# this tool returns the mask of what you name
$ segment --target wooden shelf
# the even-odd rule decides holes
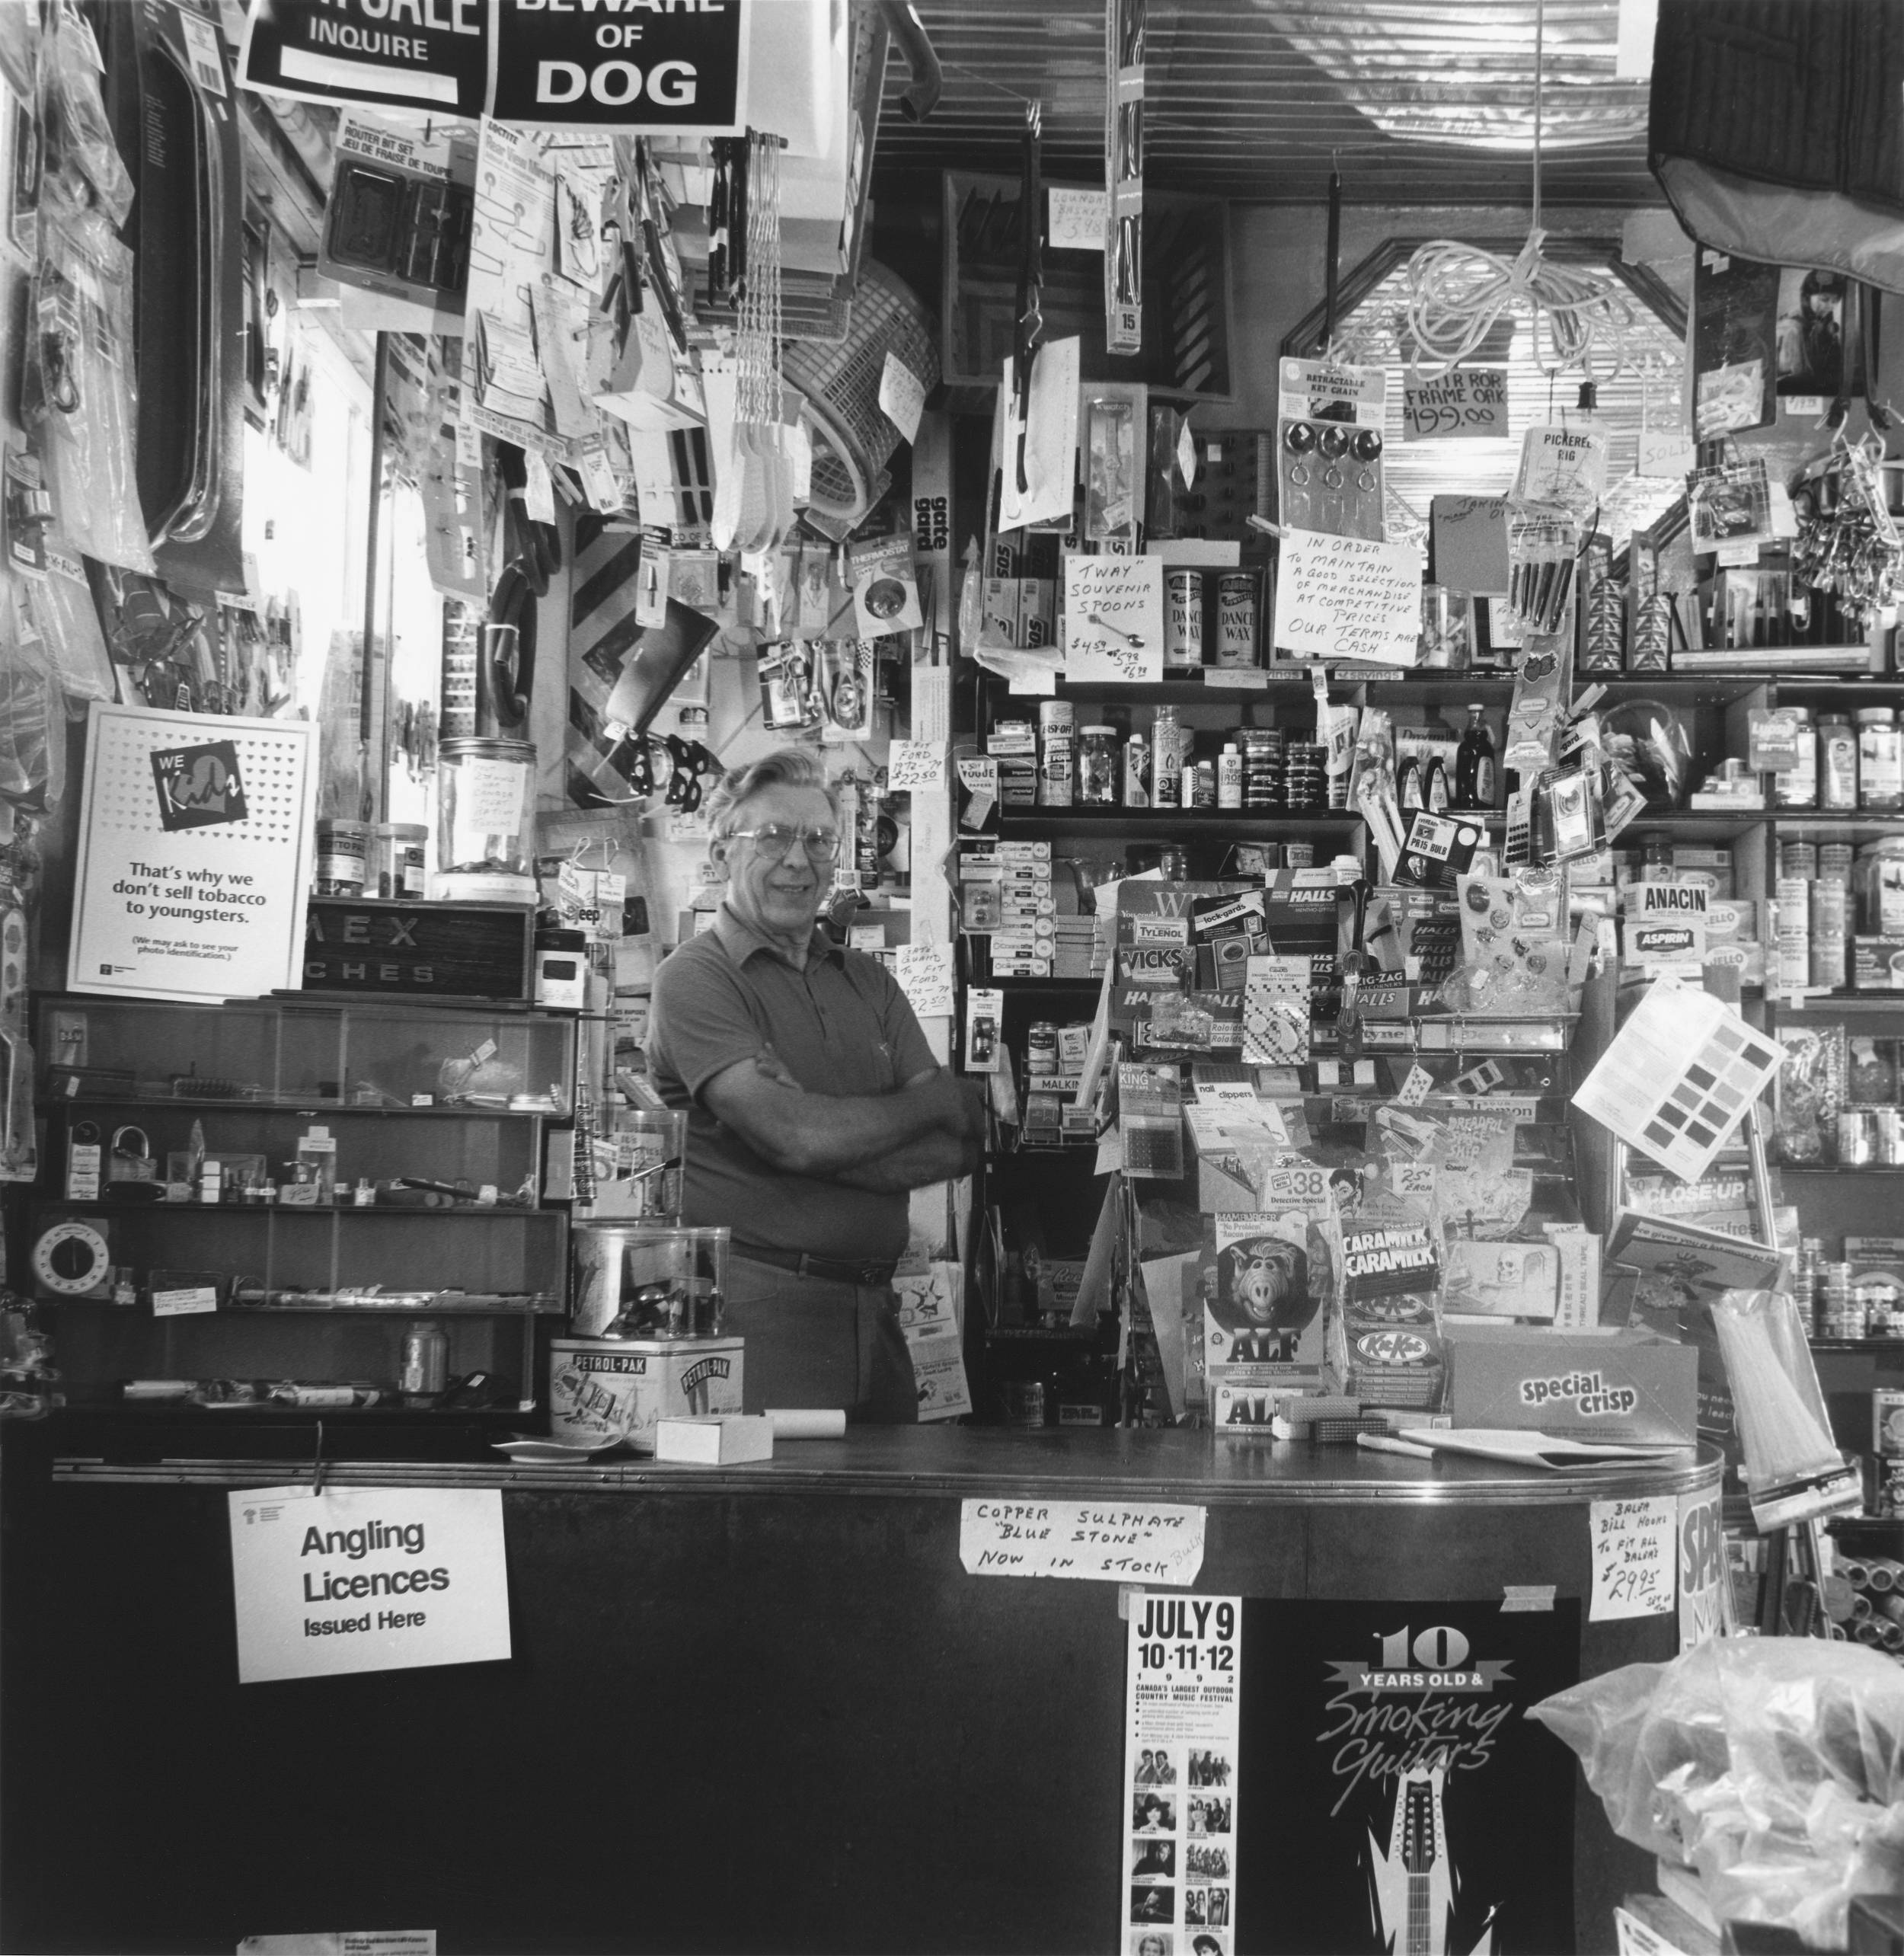
[[[1075,808],[1001,811],[999,834],[1006,839],[1033,839],[1101,832],[1150,841],[1189,839],[1273,840],[1326,829],[1343,832],[1361,826],[1362,817],[1354,811],[1336,810],[1296,814],[1261,811]]]

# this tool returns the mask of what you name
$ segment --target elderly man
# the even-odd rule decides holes
[[[969,1172],[982,1134],[982,1102],[936,1063],[912,1010],[891,975],[873,957],[834,946],[816,923],[842,845],[837,804],[813,753],[787,748],[730,774],[709,799],[712,858],[727,871],[727,896],[714,925],[664,960],[654,980],[647,1047],[651,1077],[668,1105],[690,1113],[684,1218],[691,1225],[731,1226],[733,1235],[725,1328],[746,1338],[745,1405],[842,1408],[855,1420],[902,1424],[916,1418],[916,1386],[888,1286],[907,1235],[908,1191]]]

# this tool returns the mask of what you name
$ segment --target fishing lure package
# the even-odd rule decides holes
[[[134,442],[137,414],[132,319],[133,254],[108,235],[43,210],[39,260],[32,286],[21,400],[24,419],[36,435],[59,531],[82,555],[150,575],[155,569],[136,486]]]

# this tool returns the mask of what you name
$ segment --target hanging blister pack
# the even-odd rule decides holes
[[[29,301],[30,323],[21,395],[23,417],[36,431],[56,519],[68,542],[83,555],[150,575],[154,567],[136,485],[134,448],[136,406],[133,356],[132,252],[103,232],[42,211],[39,260]]]
[[[1613,577],[1612,537],[1602,532],[1587,536],[1580,556],[1577,669],[1580,674],[1617,674],[1623,670],[1625,625],[1625,588]]]
[[[1561,632],[1570,615],[1580,533],[1574,517],[1563,511],[1535,513],[1516,510],[1509,517],[1509,609],[1525,634],[1554,634]]]
[[[1280,363],[1277,448],[1278,516],[1283,526],[1370,541],[1385,541],[1382,425],[1385,412],[1386,372],[1382,369],[1285,357]]]
[[[1085,453],[1085,535],[1090,542],[1132,541],[1137,533],[1141,489],[1139,458],[1140,439],[1136,404],[1129,398],[1095,395],[1088,401]]]
[[[40,190],[43,209],[65,216],[89,230],[117,232],[126,222],[136,197],[136,186],[114,144],[104,105],[101,83],[104,66],[92,29],[71,0],[45,9],[38,64],[37,120],[43,145]]]

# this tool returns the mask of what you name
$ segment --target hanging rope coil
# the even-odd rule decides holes
[[[1557,266],[1541,257],[1541,173],[1544,114],[1545,0],[1537,0],[1532,227],[1518,256],[1513,260],[1458,241],[1437,238],[1420,247],[1407,267],[1410,296],[1406,326],[1415,344],[1410,366],[1418,366],[1423,355],[1439,360],[1443,374],[1478,350],[1501,317],[1524,310],[1532,317],[1532,358],[1548,379],[1576,364],[1591,379],[1598,354],[1615,376],[1625,366],[1624,334],[1634,315],[1612,280],[1582,268]]]

